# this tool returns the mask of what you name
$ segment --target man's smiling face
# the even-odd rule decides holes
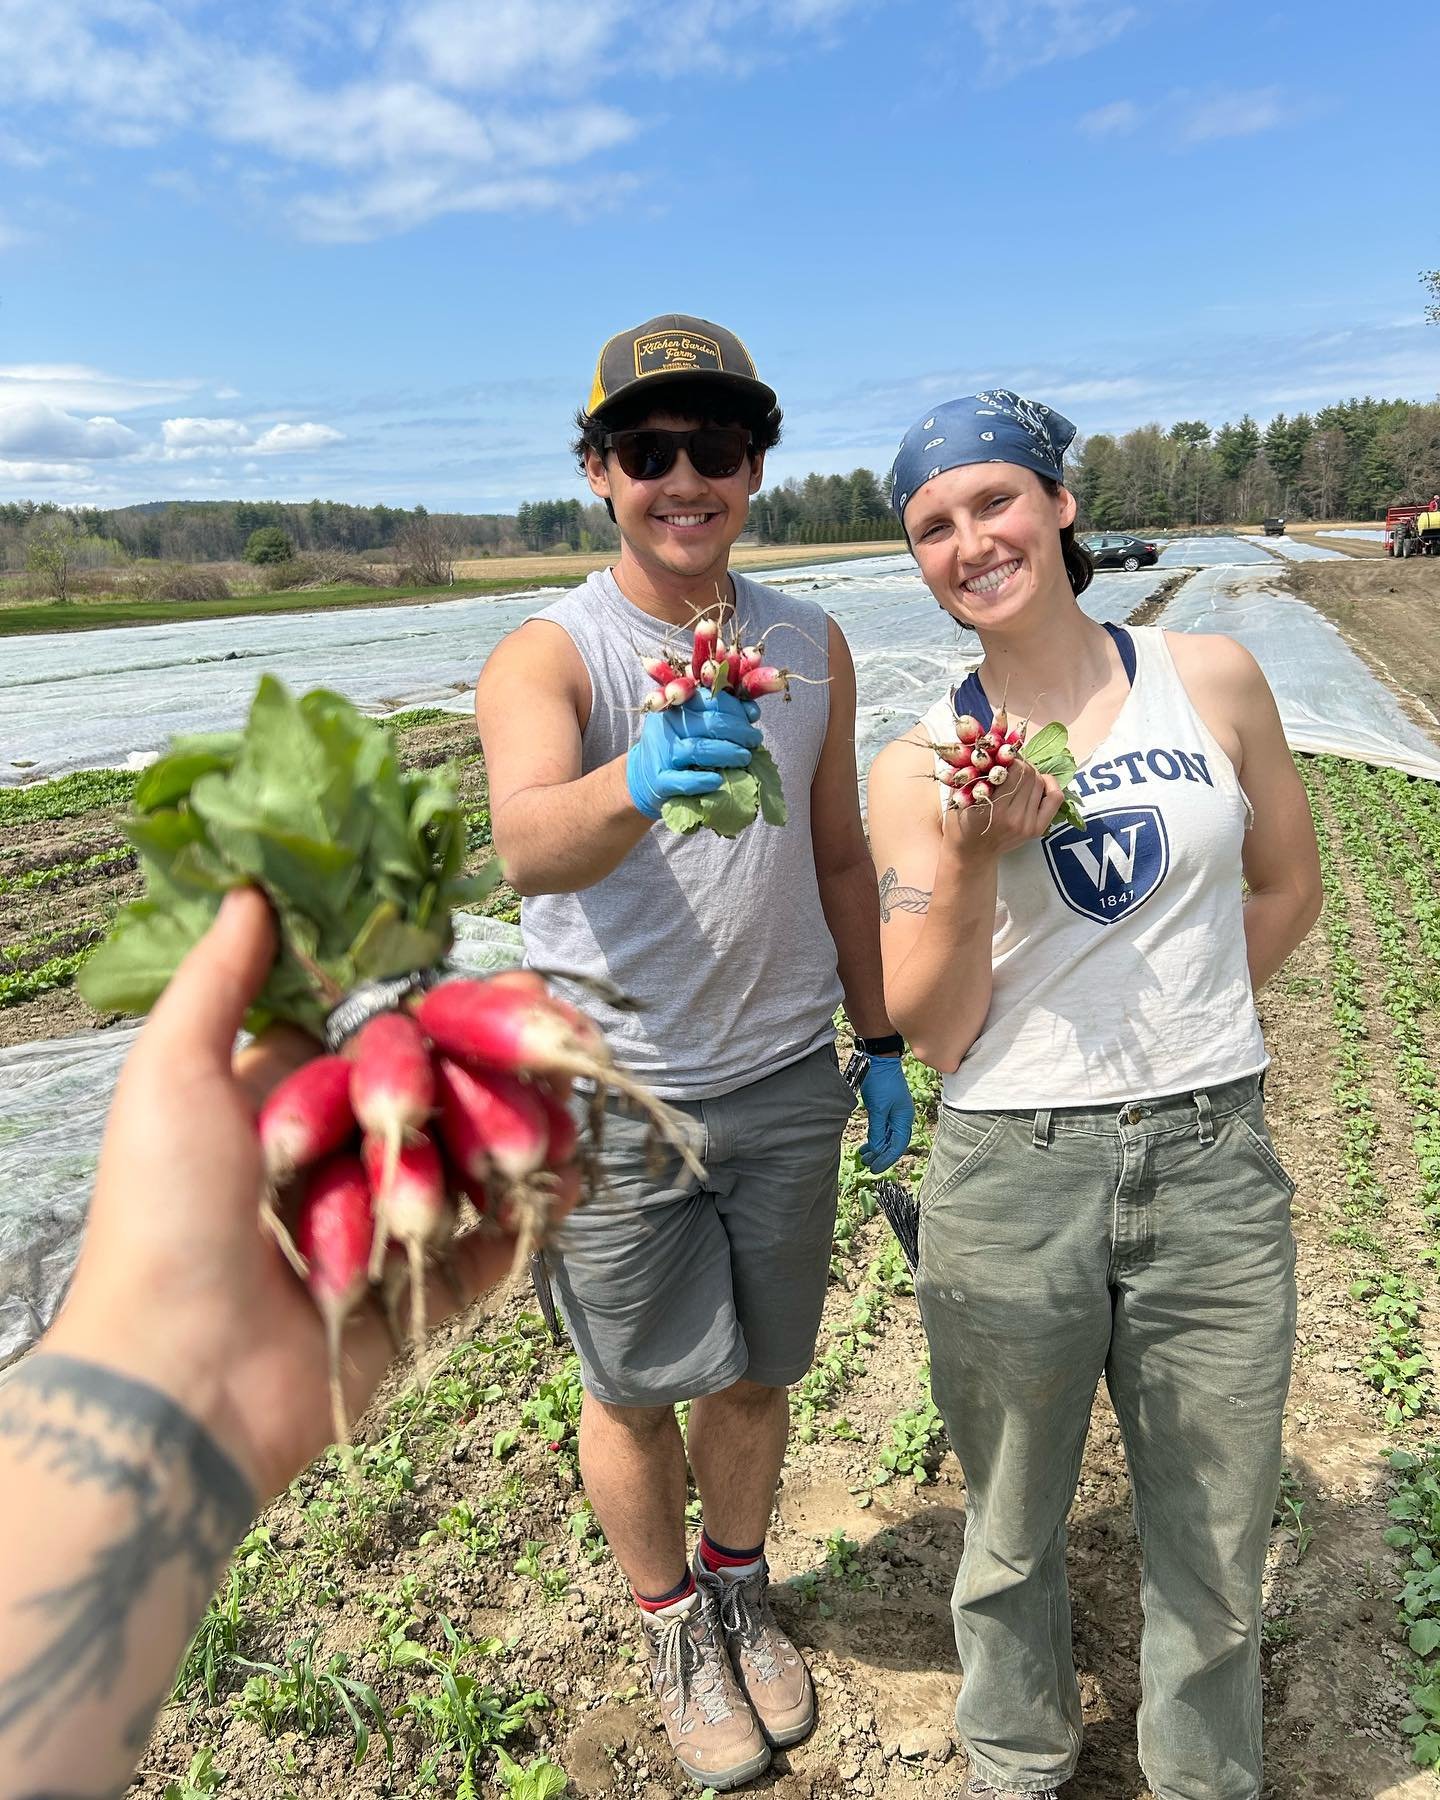
[[[602,456],[590,449],[586,454],[586,474],[594,493],[611,501],[621,536],[628,552],[649,570],[689,582],[708,577],[726,566],[730,548],[745,526],[750,498],[759,488],[763,474],[764,452],[747,455],[733,474],[722,478],[701,476],[684,449],[680,450],[668,472],[652,480],[635,480],[624,473],[613,450]],[[693,430],[708,422],[700,418],[656,410],[630,429]]]

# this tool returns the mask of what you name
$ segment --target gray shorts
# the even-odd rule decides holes
[[[780,1388],[801,1378],[811,1364],[829,1272],[841,1138],[854,1101],[830,1045],[757,1082],[714,1099],[670,1103],[697,1126],[695,1146],[708,1174],[702,1184],[667,1147],[652,1170],[643,1122],[613,1104],[608,1108],[601,1161],[604,1182],[590,1202],[567,1221],[561,1246],[548,1252],[563,1313],[579,1354],[585,1390],[607,1404],[654,1407],[721,1391],[741,1378]]]

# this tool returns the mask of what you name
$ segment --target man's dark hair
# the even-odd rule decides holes
[[[1060,530],[1063,561],[1072,590],[1076,596],[1084,592],[1092,582],[1095,571],[1094,560],[1077,538],[1074,522]],[[1061,483],[1040,475],[1042,485],[1051,498],[1058,498],[1061,491]]]
[[[742,425],[750,431],[754,453],[766,452],[780,440],[783,413],[779,407],[766,409],[762,404],[717,382],[704,380],[695,382],[666,382],[647,394],[643,387],[607,408],[603,420],[580,408],[574,420],[578,435],[571,446],[583,473],[587,448],[603,457],[602,440],[606,432],[633,428],[660,411],[711,425]]]

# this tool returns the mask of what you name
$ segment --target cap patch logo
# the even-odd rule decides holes
[[[667,331],[636,338],[634,345],[635,376],[642,377],[665,373],[725,372],[720,346],[712,339],[681,331]]]

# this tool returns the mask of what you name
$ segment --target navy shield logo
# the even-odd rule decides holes
[[[1169,870],[1170,850],[1164,819],[1158,808],[1146,806],[1097,812],[1087,817],[1084,829],[1066,828],[1044,839],[1045,855],[1062,899],[1073,911],[1107,925],[1129,916],[1157,890]]]

